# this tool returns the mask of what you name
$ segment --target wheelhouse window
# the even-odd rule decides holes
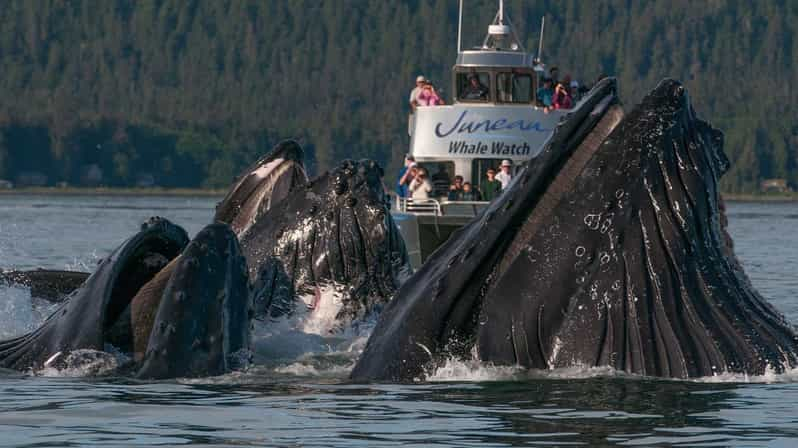
[[[533,80],[531,74],[505,73],[498,73],[497,78],[497,97],[499,102],[508,103],[523,103],[527,104],[532,102],[533,98],[532,94],[533,90]]]
[[[471,73],[457,73],[456,79],[457,81],[457,97],[459,101],[468,102],[487,102],[490,98],[490,74],[487,72],[473,72]]]

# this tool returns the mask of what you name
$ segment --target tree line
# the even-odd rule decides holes
[[[296,138],[307,148],[311,171],[324,170],[343,158],[374,158],[393,172],[407,148],[407,96],[417,74],[424,74],[447,91],[456,50],[457,2],[440,0],[341,0],[320,2],[304,0],[8,0],[0,12],[0,162],[0,178],[13,179],[30,172],[44,173],[47,184],[96,182],[113,186],[135,185],[146,174],[165,187],[225,187],[239,170],[282,138]],[[686,83],[698,114],[724,131],[732,166],[721,187],[728,192],[755,192],[763,179],[781,178],[798,187],[797,59],[798,3],[791,0],[764,0],[755,4],[741,0],[660,0],[587,2],[578,0],[506,0],[505,4],[527,48],[537,48],[540,17],[547,17],[543,60],[584,83],[603,73],[618,76],[623,101],[631,107],[663,77],[674,77]],[[467,46],[479,44],[497,7],[494,0],[467,0],[463,27]]]

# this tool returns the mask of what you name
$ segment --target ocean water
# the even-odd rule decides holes
[[[345,379],[365,341],[366,333],[333,340],[312,334],[270,334],[267,328],[256,332],[256,352],[279,360],[265,361],[247,371],[205,379],[144,382],[114,377],[81,377],[82,371],[43,371],[36,376],[0,371],[0,446],[135,446],[140,445],[267,446],[798,446],[798,371],[754,377],[732,375],[689,381],[663,380],[624,375],[605,369],[570,369],[544,373],[464,363],[450,363],[438,370],[428,383],[411,385],[349,384]],[[215,198],[0,196],[0,268],[48,268],[89,270],[151,215],[166,216],[194,234],[211,220]],[[793,322],[798,322],[798,204],[789,203],[730,203],[728,214],[736,251],[756,288]],[[34,329],[53,308],[46,302],[33,301],[25,289],[0,288],[0,338]]]

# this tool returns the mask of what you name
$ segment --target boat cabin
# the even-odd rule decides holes
[[[410,143],[409,152],[420,166],[425,167],[431,177],[440,171],[452,178],[457,174],[481,191],[489,167],[498,171],[503,160],[510,160],[515,171],[539,154],[555,127],[567,110],[544,110],[543,105],[538,103],[536,92],[545,74],[544,68],[538,59],[524,49],[501,5],[500,10],[495,17],[482,46],[468,50],[459,50],[452,72],[453,105],[420,106],[411,114],[409,123]]]
[[[500,0],[499,9],[481,46],[462,51],[459,34],[457,58],[452,70],[452,105],[417,106],[409,118],[410,153],[420,166],[426,169],[435,189],[428,199],[397,198],[392,214],[403,235],[413,266],[417,267],[455,231],[466,224],[489,203],[482,201],[448,201],[447,194],[457,174],[481,192],[489,169],[498,171],[503,161],[510,160],[513,174],[540,153],[567,110],[549,110],[537,103],[537,90],[545,72],[539,58],[542,48],[542,42],[538,50],[538,59],[526,51],[516,35],[509,18],[504,15],[503,4]],[[460,11],[462,24],[462,1]]]

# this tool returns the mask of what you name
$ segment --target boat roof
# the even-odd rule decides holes
[[[457,56],[456,66],[463,67],[491,67],[530,68],[535,67],[535,61],[532,54],[522,51],[498,50],[486,49],[460,51]]]

